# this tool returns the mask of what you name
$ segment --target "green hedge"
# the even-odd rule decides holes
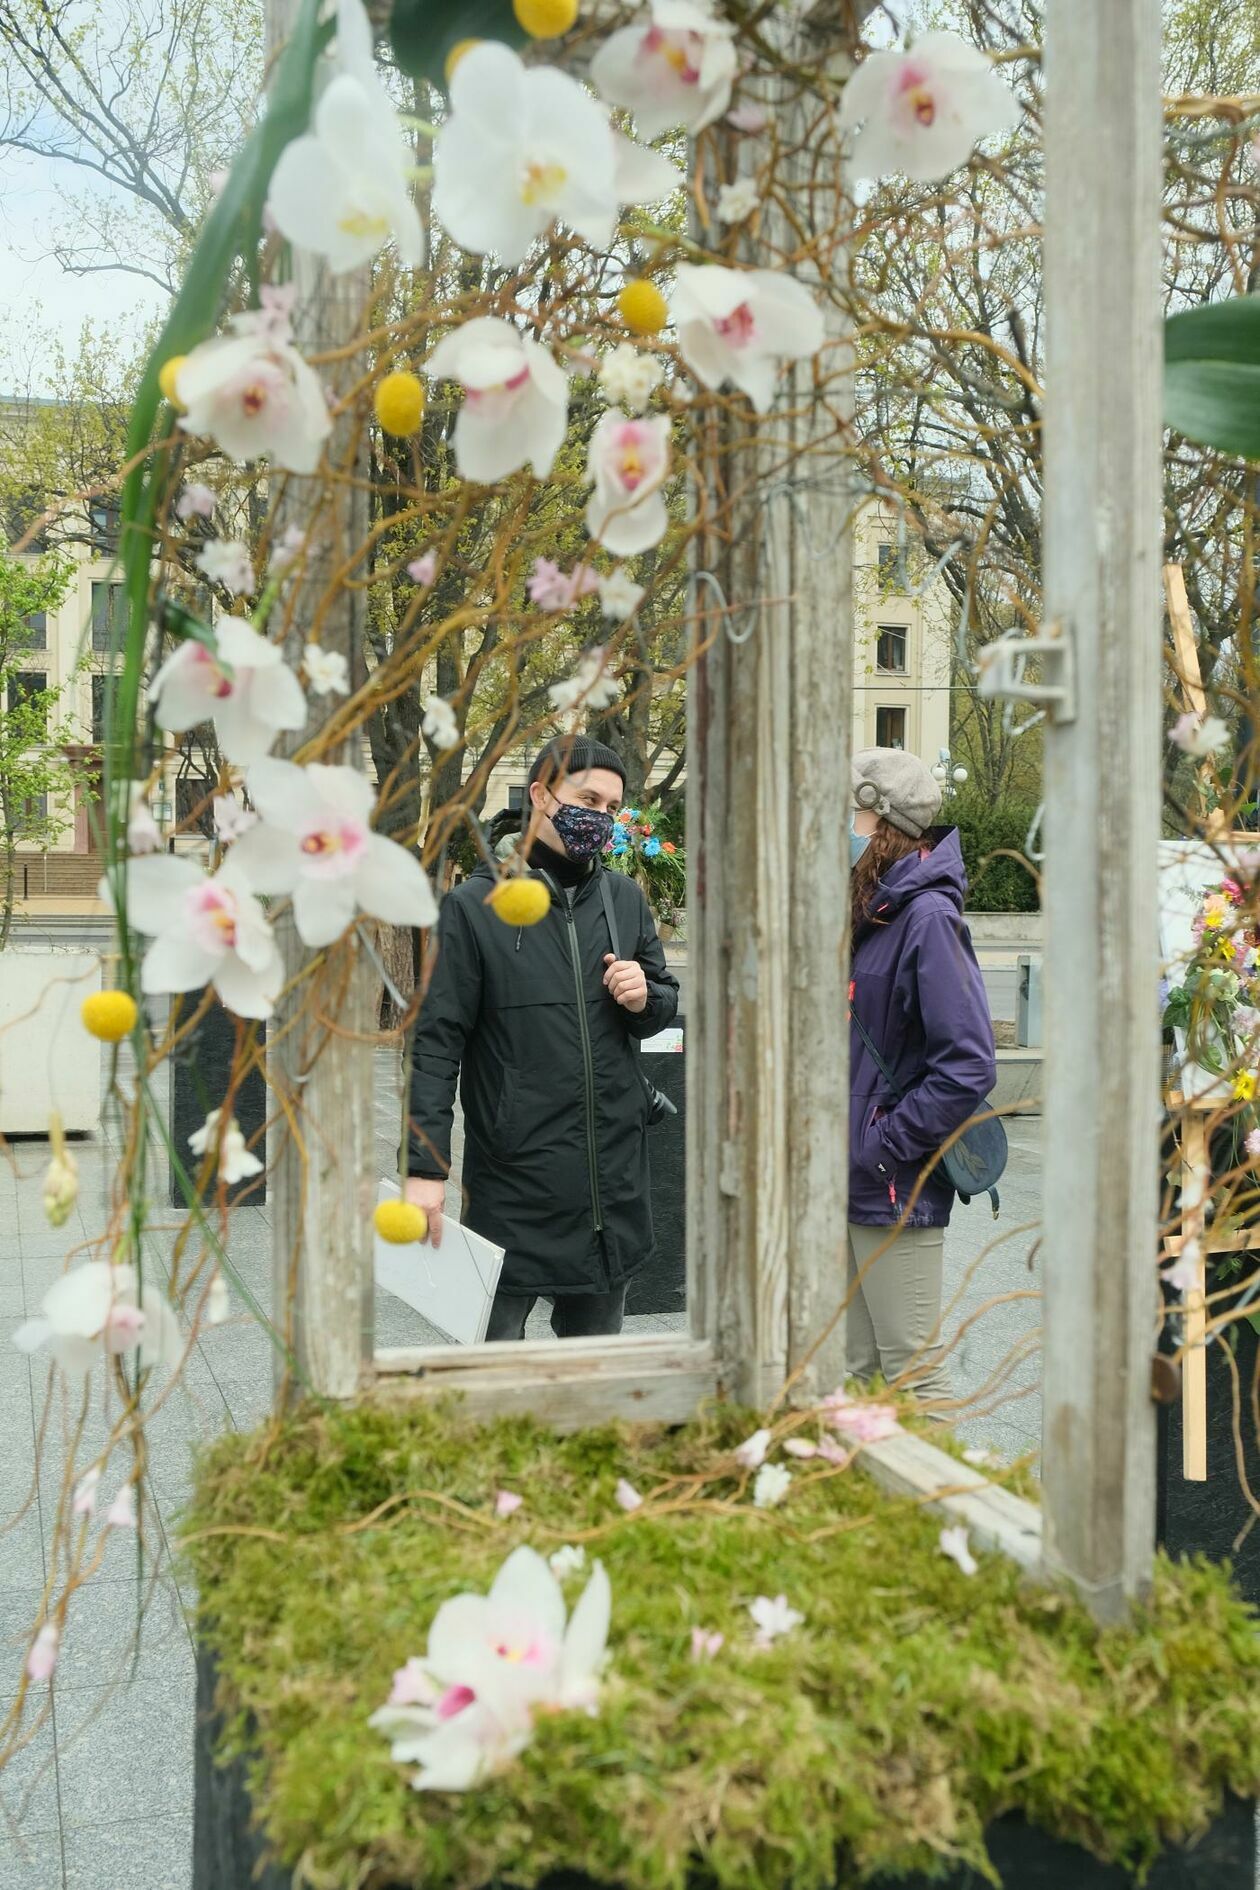
[[[957,825],[969,882],[967,908],[976,911],[1005,912],[1036,911],[1040,909],[1039,884],[1030,864],[1024,864],[1027,837],[1037,812],[1035,802],[1011,797],[990,805],[973,795],[957,795],[947,805],[940,817]]]

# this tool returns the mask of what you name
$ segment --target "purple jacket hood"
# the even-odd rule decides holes
[[[850,1001],[902,1093],[899,1099],[876,1065],[856,1027],[851,1025],[850,1221],[886,1226],[899,1221],[932,1154],[981,1107],[996,1081],[996,1059],[988,1003],[963,915],[966,879],[957,829],[933,829],[925,836],[924,849],[895,862],[878,888],[852,954]],[[926,1178],[907,1220],[910,1226],[946,1225],[955,1194],[937,1165]]]

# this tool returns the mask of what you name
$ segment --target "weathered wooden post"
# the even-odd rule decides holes
[[[372,1351],[373,1061],[370,1040],[376,979],[353,932],[281,1001],[272,1030],[268,1072],[281,1113],[274,1128],[273,1317],[293,1352],[301,1382],[294,1383],[277,1353],[277,1386],[283,1396],[306,1388],[330,1397],[349,1397],[359,1389]],[[362,681],[362,596],[332,582],[349,548],[364,542],[367,496],[360,480],[359,420],[352,412],[335,424],[326,444],[327,463],[340,475],[324,484],[318,511],[312,507],[310,481],[290,480],[292,499],[277,506],[276,529],[295,522],[309,535],[286,641],[286,658],[295,668],[313,630],[324,649],[345,655],[353,688]],[[292,277],[296,287],[295,332],[303,355],[347,345],[358,332],[369,290],[362,270],[333,276],[311,251],[294,249]],[[290,985],[312,958],[287,916],[276,927]],[[269,56],[283,40],[296,10],[292,0],[267,0],[266,25]],[[321,760],[362,767],[362,743],[356,738]],[[292,739],[296,749],[315,731],[313,724]]]
[[[1047,665],[1047,680],[1069,691],[1053,708],[1046,737],[1046,933],[1044,1489],[1046,1566],[1070,1577],[1100,1615],[1116,1616],[1149,1579],[1155,1524],[1155,1415],[1148,1388],[1155,1327],[1158,1200],[1157,847],[1160,802],[1161,312],[1159,264],[1162,139],[1159,0],[1049,0],[1046,57],[1046,195],[1045,620],[1065,652]]]
[[[731,613],[720,615],[717,589],[700,580],[695,601],[711,645],[691,674],[688,725],[689,848],[690,1068],[695,1072],[688,1112],[689,1294],[713,1289],[720,1374],[731,1392],[757,1403],[770,1401],[834,1314],[844,1292],[847,1195],[847,1011],[844,978],[849,863],[841,844],[850,801],[849,745],[852,644],[851,502],[839,426],[852,383],[839,381],[844,340],[840,138],[816,86],[799,91],[785,77],[772,103],[783,149],[778,188],[789,192],[818,247],[796,271],[826,308],[828,341],[816,371],[829,379],[830,403],[814,400],[814,369],[806,363],[785,377],[779,401],[767,417],[724,417],[729,465],[758,469],[724,547],[701,539],[697,559],[717,577]],[[787,57],[846,70],[856,11],[824,1],[788,30]],[[842,1324],[828,1337],[800,1388],[831,1389],[844,1367]],[[801,227],[767,203],[758,236],[790,253],[801,247]]]

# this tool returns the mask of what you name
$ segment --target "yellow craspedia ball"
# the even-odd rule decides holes
[[[446,57],[444,64],[444,73],[447,84],[449,86],[456,68],[466,53],[483,42],[477,37],[469,37],[460,40],[452,46]]]
[[[572,28],[578,16],[578,0],[513,0],[513,10],[520,27],[531,37],[537,39],[550,39],[560,37]]]
[[[512,877],[501,881],[489,896],[488,902],[499,919],[507,925],[514,927],[529,926],[542,920],[550,909],[551,900],[548,888],[540,879]]]
[[[138,1016],[137,1005],[129,993],[115,989],[92,994],[84,999],[81,1006],[81,1020],[90,1034],[105,1042],[116,1043],[128,1035],[135,1026]]]
[[[376,1232],[385,1240],[393,1244],[409,1244],[424,1240],[428,1232],[428,1218],[419,1206],[401,1199],[389,1199],[376,1206],[373,1219]]]
[[[638,335],[650,335],[658,332],[665,326],[668,319],[668,308],[664,297],[653,283],[644,279],[635,279],[626,283],[618,295],[617,303],[623,322],[630,331]]]
[[[180,370],[188,358],[186,355],[177,355],[168,359],[160,368],[158,378],[160,391],[165,400],[178,410],[183,411],[183,405],[178,398],[176,388],[176,380]]]
[[[407,370],[396,370],[385,376],[377,386],[374,401],[376,416],[383,429],[392,435],[405,436],[415,432],[421,424],[425,407],[425,389],[418,376]]]

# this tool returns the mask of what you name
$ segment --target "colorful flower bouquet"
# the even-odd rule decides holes
[[[1251,1106],[1257,1094],[1257,1053],[1260,1048],[1260,934],[1253,914],[1244,910],[1246,894],[1237,880],[1228,877],[1206,890],[1192,924],[1194,950],[1186,961],[1180,983],[1168,985],[1164,995],[1163,1024],[1174,1032],[1183,1058],[1182,1089],[1187,1096],[1213,1095]],[[1257,1126],[1250,1121],[1245,1126],[1249,1132]]]
[[[681,844],[668,836],[674,817],[653,808],[626,807],[619,813],[607,851],[607,864],[639,882],[659,923],[677,927],[686,894],[685,852]]]

